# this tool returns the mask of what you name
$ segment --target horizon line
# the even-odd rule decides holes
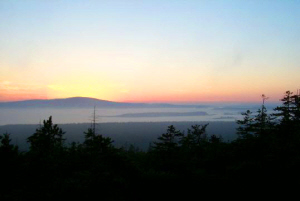
[[[133,103],[156,104],[212,104],[223,103],[234,104],[234,103],[238,104],[238,103],[242,104],[261,103],[261,100],[257,101],[217,101],[219,100],[211,101],[166,101],[143,101],[145,102],[130,100],[120,101],[108,100],[91,97],[83,96],[73,96],[75,97],[58,98],[54,98],[48,99],[50,98],[29,99],[17,100],[5,101],[1,101],[0,99],[0,103],[9,103],[16,102],[35,101],[39,101],[58,100],[64,100],[69,99],[76,98],[93,99],[99,101],[113,102],[120,103]],[[277,101],[271,101],[265,103],[278,103],[281,101],[279,100]]]

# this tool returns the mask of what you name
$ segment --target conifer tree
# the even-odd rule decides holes
[[[215,135],[213,135],[209,138],[209,142],[213,144],[217,144],[222,142],[223,140],[222,136],[219,136],[219,137]]]
[[[276,113],[274,114],[279,120],[278,128],[281,139],[287,142],[296,141],[300,142],[300,133],[299,129],[300,125],[300,107],[299,92],[295,95],[293,95],[293,92],[287,91],[286,92],[284,96],[281,100],[282,101],[282,105],[275,108]]]
[[[19,152],[18,151],[18,146],[12,145],[11,142],[10,135],[9,133],[5,133],[1,136],[0,137],[0,152],[4,154],[15,153]]]
[[[104,137],[100,134],[97,134],[96,131],[97,130],[96,128],[97,122],[96,124],[97,118],[96,111],[96,107],[94,107],[92,119],[92,123],[90,128],[88,128],[87,132],[84,132],[85,136],[84,146],[88,154],[97,154],[101,153],[106,152],[112,148],[112,143],[113,143],[112,139],[108,137]]]
[[[252,118],[252,113],[248,110],[244,113],[241,114],[245,117],[244,118],[243,120],[239,120],[238,119],[237,124],[241,125],[237,128],[237,135],[238,133],[240,139],[243,139],[251,137],[251,136],[256,137],[260,137],[265,134],[268,130],[272,129],[273,125],[273,119],[267,112],[267,110],[265,106],[265,101],[269,98],[262,94],[262,103],[261,108],[257,110],[257,114],[253,117]]]
[[[292,105],[293,121],[297,122],[299,125],[300,119],[300,93],[299,95],[300,91],[300,90],[297,90],[297,94],[296,94],[291,97]]]
[[[256,137],[262,137],[272,129],[274,125],[273,121],[274,119],[272,116],[267,113],[267,110],[265,106],[265,101],[269,98],[262,94],[262,102],[261,109],[259,109],[258,108],[257,113],[254,118],[254,122],[251,127],[252,128],[254,129],[254,133]]]
[[[36,129],[36,131],[33,135],[29,137],[27,141],[30,143],[30,151],[40,154],[50,154],[55,152],[60,151],[63,149],[63,144],[64,140],[63,136],[66,132],[63,132],[61,128],[59,128],[57,124],[53,124],[52,120],[52,116],[50,116],[48,120],[43,120],[43,124],[40,128]]]
[[[154,142],[154,147],[152,148],[156,151],[168,152],[176,150],[179,146],[178,142],[183,135],[183,134],[172,125],[171,125],[169,126],[168,127],[167,132],[161,135],[158,139],[159,142]]]
[[[237,124],[240,126],[237,129],[237,134],[238,134],[240,139],[246,139],[252,136],[253,136],[253,131],[254,131],[253,127],[254,119],[252,116],[252,112],[249,110],[248,110],[244,113],[241,114],[244,116],[243,120],[237,120]]]
[[[254,118],[254,123],[252,125],[253,128],[256,136],[260,136],[268,129],[271,122],[270,121],[270,117],[268,116],[266,107],[263,104],[261,109],[258,109],[257,114]]]
[[[292,97],[293,92],[287,91],[286,90],[285,96],[281,99],[282,103],[282,106],[279,106],[274,109],[274,110],[278,112],[274,114],[273,115],[278,118],[279,117],[280,124],[282,125],[286,125],[290,124],[290,123],[293,118],[293,113],[295,110],[295,103],[297,106],[298,99],[296,98],[294,99],[295,101],[293,106],[293,96]]]
[[[203,143],[208,141],[207,138],[206,133],[206,129],[209,124],[201,125],[196,125],[198,124],[190,126],[192,127],[190,128],[192,129],[188,129],[188,132],[186,136],[182,137],[182,140],[179,142],[181,143],[183,147],[190,147],[190,148],[194,147],[198,147],[202,145]]]
[[[84,147],[85,147],[88,153],[92,153],[97,154],[105,152],[111,149],[112,148],[112,144],[113,142],[111,138],[107,137],[103,137],[102,135],[98,134],[95,133],[95,129],[91,128],[90,127],[87,131],[87,132],[84,133],[85,135]]]

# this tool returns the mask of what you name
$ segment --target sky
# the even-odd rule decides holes
[[[237,0],[215,1],[207,0],[154,0],[86,1],[69,0],[34,1],[24,0],[20,1],[0,0],[0,102],[33,99],[50,99],[82,96],[121,102],[176,102],[180,103],[215,102],[261,102],[261,94],[265,94],[273,101],[278,101],[287,90],[294,91],[300,88],[300,22],[300,0],[293,0],[257,0]]]

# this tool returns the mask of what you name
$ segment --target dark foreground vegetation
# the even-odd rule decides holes
[[[100,200],[156,200],[155,194],[161,192],[168,196],[176,196],[185,189],[190,189],[186,195],[205,193],[205,189],[230,188],[235,191],[237,187],[256,191],[261,186],[296,184],[300,184],[300,96],[287,91],[282,101],[282,105],[277,107],[272,114],[268,113],[265,107],[266,96],[262,95],[263,103],[260,109],[254,113],[248,110],[244,114],[244,119],[238,121],[239,126],[237,131],[239,138],[231,142],[224,142],[220,136],[206,136],[207,125],[193,125],[185,134],[178,130],[172,125],[152,144],[146,153],[131,145],[128,149],[114,148],[112,139],[98,134],[93,125],[84,133],[85,139],[83,143],[73,143],[67,146],[64,142],[64,131],[52,122],[51,117],[42,124],[28,140],[31,149],[27,152],[20,152],[17,146],[11,144],[9,134],[2,134],[0,148],[1,166],[1,177],[0,200],[47,200],[76,199],[89,200],[95,196]],[[249,189],[245,185],[255,184]]]

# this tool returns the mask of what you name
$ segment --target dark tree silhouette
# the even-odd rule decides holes
[[[243,120],[237,120],[237,124],[240,126],[237,129],[237,133],[240,139],[246,139],[250,137],[253,137],[254,127],[253,129],[254,118],[252,116],[252,112],[249,110],[248,110],[244,113],[241,114],[244,116]]]
[[[111,138],[107,137],[103,137],[102,135],[98,134],[95,133],[95,129],[91,128],[89,128],[87,132],[84,133],[85,135],[84,147],[88,153],[95,153],[97,154],[109,151],[110,150],[113,148],[112,144],[113,142]]]
[[[258,109],[257,114],[254,118],[254,122],[252,126],[254,128],[255,134],[258,137],[264,135],[267,131],[268,130],[272,128],[272,122],[273,118],[269,115],[267,114],[267,110],[265,106],[263,104],[261,109]]]
[[[11,144],[10,134],[6,133],[0,136],[0,155],[1,161],[0,170],[2,174],[1,181],[4,187],[0,188],[0,200],[43,200],[68,199],[82,199],[87,200],[100,195],[103,200],[143,200],[147,191],[155,186],[162,192],[166,191],[168,195],[173,190],[184,183],[188,191],[200,189],[205,190],[217,185],[222,188],[237,185],[246,190],[245,186],[255,182],[264,186],[290,184],[299,183],[300,153],[299,93],[295,95],[288,91],[282,100],[282,105],[276,108],[277,122],[268,114],[265,106],[266,96],[262,96],[262,104],[257,113],[253,114],[248,110],[243,114],[244,118],[237,121],[238,125],[237,132],[239,138],[233,141],[223,142],[221,137],[213,135],[210,138],[206,136],[206,129],[208,125],[193,125],[188,130],[186,135],[171,125],[166,130],[153,144],[148,152],[142,152],[133,146],[126,150],[113,148],[112,140],[97,133],[94,108],[93,122],[91,126],[84,134],[84,143],[72,143],[68,148],[63,146],[63,138],[64,132],[58,126],[53,124],[51,116],[28,139],[30,146],[30,152],[18,152],[18,147]]]
[[[249,110],[241,114],[244,116],[243,120],[237,120],[237,124],[239,124],[239,126],[237,129],[237,135],[238,133],[240,139],[244,139],[254,137],[261,137],[266,133],[268,133],[268,130],[272,129],[274,124],[273,122],[274,118],[272,118],[272,115],[269,115],[265,106],[265,101],[269,98],[262,94],[262,103],[261,108],[257,110],[256,115],[252,117],[252,112]]]
[[[298,90],[296,95],[294,95],[291,97],[292,99],[293,113],[294,117],[293,115],[293,120],[298,122],[299,124],[300,120],[300,93],[299,95],[300,91]]]
[[[272,115],[279,118],[280,122],[282,125],[289,124],[293,118],[294,116],[294,112],[296,108],[295,109],[295,104],[298,105],[298,98],[297,98],[293,96],[292,96],[293,92],[287,91],[286,90],[285,96],[281,99],[282,103],[282,106],[279,106],[274,109],[274,110],[278,112]],[[293,106],[293,102],[293,97],[295,101]]]
[[[287,91],[286,92],[284,96],[281,100],[282,101],[282,105],[275,108],[276,114],[272,114],[279,120],[279,124],[277,126],[279,135],[281,140],[289,144],[290,145],[291,144],[300,143],[300,130],[299,132],[300,124],[300,109],[299,92],[295,95],[293,95],[293,92]],[[293,143],[290,142],[293,141]]]
[[[180,139],[183,135],[181,132],[182,131],[176,130],[176,128],[172,125],[170,125],[167,130],[167,132],[158,137],[158,142],[154,142],[153,150],[156,151],[167,152],[174,151],[178,148],[179,144],[178,143]]]
[[[258,109],[257,114],[254,118],[254,122],[253,127],[255,130],[255,135],[258,137],[264,137],[265,134],[269,132],[270,129],[272,129],[274,124],[273,123],[274,118],[270,115],[267,113],[267,110],[265,106],[265,101],[269,98],[262,94],[262,102],[261,109]]]
[[[97,122],[96,108],[94,105],[94,109],[93,111],[91,127],[89,128],[88,128],[87,132],[84,132],[85,138],[85,140],[83,144],[85,149],[86,153],[91,154],[100,154],[107,151],[112,150],[113,146],[112,145],[113,141],[112,139],[108,137],[104,137],[100,134],[97,134],[96,128]]]
[[[0,155],[1,161],[0,166],[1,178],[0,199],[1,200],[14,200],[12,199],[7,199],[7,195],[10,195],[11,191],[11,189],[14,189],[19,187],[19,183],[16,181],[18,181],[20,176],[22,176],[20,173],[22,172],[21,163],[20,157],[17,146],[11,144],[10,134],[6,133],[4,133],[4,134],[0,136]]]
[[[1,136],[0,137],[0,143],[1,141],[0,147],[0,151],[1,153],[5,153],[7,154],[13,152],[18,152],[18,146],[13,145],[9,142],[11,142],[10,135],[9,133],[5,133]]]
[[[220,143],[224,140],[223,139],[220,135],[219,137],[215,135],[213,135],[209,138],[209,142],[212,143]]]
[[[36,131],[33,135],[28,138],[28,142],[30,143],[30,151],[37,154],[47,155],[48,154],[53,154],[62,151],[63,147],[63,143],[65,139],[63,137],[64,133],[61,128],[59,128],[57,124],[53,124],[52,120],[52,116],[50,116],[48,120],[43,120],[43,124],[40,128],[36,129]]]
[[[201,145],[209,140],[207,140],[206,131],[206,127],[210,124],[200,125],[196,125],[198,124],[190,126],[192,127],[190,128],[192,129],[188,129],[188,132],[186,136],[184,136],[180,142],[184,148],[193,148],[203,146]]]

